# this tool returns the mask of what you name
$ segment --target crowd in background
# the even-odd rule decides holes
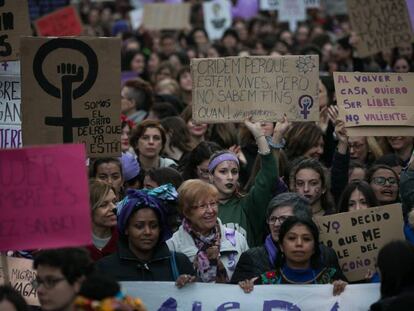
[[[278,22],[277,13],[262,11],[250,19],[234,17],[231,27],[226,30],[220,40],[211,41],[204,27],[202,1],[191,1],[191,28],[175,31],[153,31],[142,26],[133,31],[128,13],[134,8],[128,1],[98,2],[80,0],[77,6],[84,28],[84,34],[90,36],[119,36],[122,40],[121,56],[122,78],[121,86],[122,158],[91,158],[89,169],[93,245],[87,246],[87,252],[75,249],[41,251],[35,257],[34,266],[37,271],[36,287],[43,310],[87,310],[89,301],[118,296],[120,287],[103,276],[119,281],[175,281],[178,287],[197,282],[238,284],[247,293],[252,292],[255,284],[334,284],[333,294],[337,295],[346,289],[348,281],[342,272],[335,251],[319,243],[319,230],[311,218],[395,203],[402,203],[406,241],[396,241],[381,249],[378,258],[378,272],[370,271],[362,282],[381,281],[381,298],[370,310],[410,310],[414,295],[414,144],[413,137],[348,137],[344,122],[339,120],[332,73],[336,71],[387,72],[412,72],[414,64],[413,44],[392,48],[367,58],[359,58],[354,46],[358,39],[352,31],[347,15],[329,15],[322,9],[308,9],[306,21],[298,24],[295,31],[291,31],[288,24]],[[301,55],[319,54],[319,122],[292,122],[286,118],[272,122],[255,122],[208,124],[195,122],[192,117],[192,78],[189,65],[192,58],[256,55],[266,56]],[[29,1],[31,18],[35,19],[67,1],[50,1],[49,6],[41,6],[42,1]],[[0,304],[9,301],[15,305],[15,310],[26,310],[7,288],[0,290]],[[119,296],[117,301],[141,311],[142,302]],[[398,265],[392,260],[395,255],[401,259]]]

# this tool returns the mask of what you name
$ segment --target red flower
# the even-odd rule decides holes
[[[274,271],[268,271],[270,272],[266,272],[266,277],[269,279],[275,278],[276,275]]]

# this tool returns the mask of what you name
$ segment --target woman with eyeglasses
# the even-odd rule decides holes
[[[218,216],[218,204],[219,194],[217,190],[213,185],[197,179],[191,179],[184,182],[179,189],[179,210],[183,217],[183,221],[179,229],[167,243],[171,251],[182,252],[190,259],[196,271],[197,282],[222,283],[229,283],[239,258],[242,253],[248,249],[246,240],[238,231],[224,227]]]
[[[287,192],[275,196],[270,202],[267,209],[267,223],[269,234],[266,238],[262,246],[251,248],[242,254],[234,272],[231,282],[235,284],[244,280],[248,280],[271,270],[275,266],[277,255],[280,251],[278,243],[279,239],[279,234],[281,226],[286,220],[289,217],[295,216],[301,218],[306,218],[311,219],[312,216],[309,201],[297,193]],[[321,244],[320,245],[321,259],[325,265],[334,267],[340,272],[338,260],[335,251]]]
[[[371,186],[380,205],[392,204],[399,202],[399,177],[395,171],[390,167],[386,165],[375,165],[369,169],[367,175],[367,179]]]
[[[333,284],[333,295],[340,295],[345,289],[347,283],[342,273],[333,267],[328,266],[321,261],[321,255],[319,245],[319,233],[317,225],[309,218],[300,218],[293,216],[286,219],[280,227],[278,244],[280,251],[277,255],[276,262],[270,271],[264,272],[252,279],[239,282],[239,286],[243,289],[245,293],[249,293],[253,290],[254,284],[295,284],[299,285],[312,284]]]

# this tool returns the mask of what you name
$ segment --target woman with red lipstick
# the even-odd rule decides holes
[[[248,242],[250,247],[261,245],[264,237],[265,231],[266,208],[272,197],[272,192],[278,179],[278,169],[275,158],[271,152],[265,136],[262,131],[261,126],[259,122],[253,123],[246,119],[245,124],[255,138],[258,146],[258,153],[261,159],[261,168],[256,177],[254,184],[247,195],[243,196],[238,192],[239,173],[240,169],[238,157],[233,153],[228,151],[223,151],[213,154],[210,159],[208,166],[210,177],[210,182],[218,189],[219,209],[218,216],[226,227],[235,229],[244,235]]]
[[[317,226],[313,221],[307,218],[300,218],[293,216],[286,219],[280,227],[279,238],[279,243],[280,251],[277,255],[276,263],[274,269],[252,279],[239,282],[239,286],[247,293],[251,292],[255,283],[260,284],[333,284],[333,295],[339,295],[344,291],[347,284],[342,272],[333,267],[327,266],[321,262],[319,243],[319,232]]]
[[[179,229],[167,243],[170,250],[184,253],[194,265],[198,281],[203,282],[228,283],[231,278],[239,258],[242,253],[248,249],[246,239],[238,232],[233,229],[225,228],[218,217],[218,202],[219,194],[216,188],[212,185],[197,179],[191,179],[184,182],[179,189],[179,210],[184,218],[182,224]]]

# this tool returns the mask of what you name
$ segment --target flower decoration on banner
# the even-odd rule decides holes
[[[97,300],[91,300],[87,298],[82,296],[78,296],[75,301],[75,309],[81,311],[147,311],[147,310],[142,302],[140,298],[133,298],[128,296],[124,296],[121,300],[115,297],[107,298],[101,301]]]
[[[122,114],[121,115],[121,122],[126,122],[131,129],[135,128],[136,124],[135,122],[129,119],[126,115]]]
[[[309,72],[312,72],[315,67],[316,69],[316,65],[313,61],[311,55],[307,56],[299,56],[298,60],[296,62],[296,67],[297,67],[299,72],[303,72],[305,74]]]

